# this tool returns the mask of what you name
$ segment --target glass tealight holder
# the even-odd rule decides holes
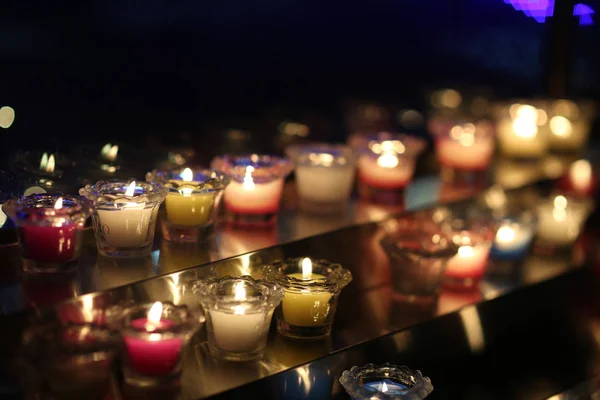
[[[558,99],[551,102],[548,107],[548,126],[550,133],[550,147],[553,151],[564,152],[578,152],[586,145],[591,129],[596,112],[596,104],[592,102],[579,101],[575,102],[571,100],[563,99]]]
[[[340,265],[328,261],[308,258],[295,258],[276,262],[264,268],[267,281],[281,285],[285,290],[285,294],[280,306],[276,308],[275,315],[279,333],[285,336],[298,339],[320,339],[330,335],[335,316],[338,298],[341,291],[352,279],[351,273]]]
[[[42,194],[37,194],[10,200],[3,204],[2,210],[13,220],[18,229],[18,236],[22,249],[23,267],[26,272],[37,273],[53,273],[73,269],[76,265],[76,260],[80,257],[85,223],[92,210],[91,205],[87,200],[71,196]]]
[[[360,367],[355,366],[350,369],[343,372],[339,380],[342,385],[350,397],[354,400],[418,400],[425,399],[434,390],[430,379],[426,377],[418,370],[414,371],[405,366],[398,366],[388,363],[380,365],[368,364]]]
[[[386,203],[396,203],[401,201],[405,187],[409,185],[413,178],[417,158],[426,147],[426,142],[422,139],[412,136],[402,134],[386,132],[371,135],[355,134],[350,136],[348,140],[349,145],[358,150],[361,154],[358,164],[358,188],[360,197],[364,200]]]
[[[293,164],[287,159],[274,156],[252,154],[242,156],[226,155],[214,158],[211,163],[211,167],[231,177],[232,181],[226,188],[224,192],[224,203],[228,221],[234,225],[249,226],[273,226],[280,208],[285,178],[292,172]]]
[[[194,285],[193,290],[198,296],[205,312],[207,327],[207,336],[209,351],[213,357],[231,361],[248,361],[262,358],[267,341],[268,333],[274,309],[280,304],[284,294],[283,288],[277,284],[262,282],[254,279],[249,276],[235,277],[227,276],[222,278],[216,278],[198,282]]]
[[[449,260],[445,272],[445,285],[457,288],[471,288],[477,285],[484,275],[487,267],[490,252],[497,229],[497,224],[488,211],[475,207],[469,207],[459,210],[450,210],[442,208],[438,209],[439,216],[434,212],[434,219],[444,215],[439,222],[442,232],[449,237],[458,248],[457,254]]]
[[[488,168],[491,163],[495,146],[494,128],[488,121],[480,121],[475,123],[457,123],[449,129],[436,135],[435,140],[435,146],[437,159],[440,164],[442,180],[449,183],[458,184],[469,184],[478,183],[484,179]]]
[[[221,173],[211,170],[184,168],[177,168],[167,171],[154,171],[147,173],[146,180],[150,182],[157,182],[164,185],[168,190],[161,216],[161,225],[163,237],[168,241],[193,243],[202,242],[211,237],[214,232],[214,228],[224,190],[231,180]]]
[[[381,245],[389,257],[393,287],[398,299],[419,304],[430,304],[436,301],[444,278],[444,272],[450,259],[457,254],[458,248],[451,240],[439,231],[411,230],[402,230],[395,233],[386,235],[381,241]]]
[[[122,370],[125,383],[134,387],[168,386],[169,382],[178,381],[182,368],[182,353],[194,333],[200,328],[202,317],[199,313],[191,312],[186,305],[178,306],[168,303],[155,302],[126,308],[115,325],[119,329],[123,343],[122,360]]]
[[[550,135],[548,123],[548,116],[545,110],[549,107],[546,101],[538,99],[530,99],[495,105],[497,122],[496,125],[499,146],[501,153],[509,157],[519,159],[538,159],[544,156],[548,152]]]
[[[556,193],[538,202],[537,210],[537,220],[536,243],[550,248],[570,248],[578,237],[583,226],[587,218],[593,209],[593,201],[585,198],[576,198],[560,193]]]
[[[143,257],[149,255],[152,249],[158,210],[167,195],[167,189],[159,183],[116,181],[100,181],[93,185],[87,185],[79,191],[81,195],[92,201],[94,205],[94,211],[92,215],[94,229],[98,250],[100,254],[112,257]]]
[[[527,210],[519,213],[506,215],[497,222],[497,229],[490,255],[491,258],[498,260],[516,260],[524,258],[527,254],[535,234],[537,221],[532,211]]]
[[[358,158],[357,153],[347,146],[341,145],[315,144],[308,145],[294,145],[286,148],[286,154],[295,165],[295,180],[301,209],[313,213],[327,214],[341,212],[350,196],[354,182],[355,169]]]

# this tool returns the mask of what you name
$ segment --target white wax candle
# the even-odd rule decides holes
[[[401,156],[399,157],[393,154],[382,154],[377,157],[373,157],[365,155],[360,157],[359,162],[359,179],[365,183],[372,187],[386,189],[398,189],[407,186],[410,182],[414,173],[414,160],[405,158]]]
[[[279,210],[279,205],[283,190],[284,183],[284,179],[278,179],[267,183],[255,183],[251,185],[234,181],[229,184],[225,190],[224,195],[224,200],[227,210],[238,213],[257,214],[276,212]]]
[[[566,246],[572,244],[578,237],[580,230],[588,215],[590,210],[587,206],[570,204],[564,196],[559,195],[554,198],[553,202],[549,202],[539,205],[537,210],[538,224],[537,236],[541,241],[559,246]]]
[[[497,126],[497,132],[500,148],[503,153],[510,156],[529,158],[533,158],[542,156],[548,151],[549,143],[547,135],[544,127],[538,127],[536,119],[525,117],[519,117],[513,120],[506,119],[499,122]]]
[[[483,276],[487,265],[488,257],[490,250],[490,246],[486,245],[478,245],[474,246],[463,246],[459,247],[458,253],[448,261],[447,268],[445,272],[445,277],[456,279],[478,279]]]
[[[510,251],[520,249],[528,245],[532,239],[533,235],[533,229],[513,223],[506,223],[499,228],[495,237],[494,246],[497,250],[506,251]]]
[[[109,209],[98,209],[97,211],[101,230],[107,244],[111,246],[125,248],[142,246],[148,244],[149,226],[153,217],[153,211],[158,210],[158,207],[151,207],[145,208],[145,204],[136,204],[132,203],[121,208]]]
[[[233,306],[230,311],[210,310],[210,315],[216,348],[217,347],[222,350],[241,353],[246,352],[252,352],[264,347],[266,342],[269,324],[272,314],[268,315],[260,312],[252,312],[244,308],[244,305]]]
[[[352,188],[354,177],[354,166],[330,166],[308,165],[298,165],[296,168],[296,183],[299,197],[305,200],[317,203],[339,203],[345,201],[350,195]]]

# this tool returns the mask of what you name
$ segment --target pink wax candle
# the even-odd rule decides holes
[[[224,196],[224,201],[226,210],[242,214],[260,214],[275,213],[279,211],[284,183],[284,179],[279,179],[271,182],[256,184],[248,179],[242,183],[233,182],[225,189]]]
[[[473,246],[467,245],[459,247],[457,254],[448,261],[447,267],[445,272],[445,276],[450,279],[463,281],[467,280],[478,281],[483,277],[487,264],[490,250],[490,246],[486,245],[477,245]]]
[[[358,175],[360,180],[370,186],[375,188],[388,189],[401,189],[408,185],[412,179],[414,172],[414,160],[408,160],[392,154],[385,154],[375,158],[367,156],[362,156],[359,160],[359,171]]]
[[[594,174],[590,163],[586,160],[578,160],[571,165],[567,174],[558,181],[558,187],[565,192],[576,196],[593,197],[597,189],[598,183],[597,177]]]
[[[462,125],[454,125],[446,135],[438,135],[435,142],[437,159],[441,165],[452,168],[463,170],[483,170],[487,168],[491,162],[494,150],[494,139],[489,127],[484,124],[476,125],[469,123]]]
[[[81,228],[75,225],[55,226],[44,226],[28,225],[22,227],[20,231],[22,241],[27,257],[38,262],[55,263],[72,261],[77,256],[76,247],[79,243],[79,239],[75,236],[81,234]]]
[[[173,326],[174,322],[162,319],[157,324],[153,323],[147,318],[141,318],[131,321],[131,327],[140,331],[145,331],[150,334],[147,338],[143,337],[125,336],[124,340],[131,367],[139,373],[150,376],[158,376],[168,374],[174,370],[178,362],[183,343],[183,338],[178,338],[162,339],[159,333],[154,337],[151,332],[164,330]]]

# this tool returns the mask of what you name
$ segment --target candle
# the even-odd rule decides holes
[[[219,279],[213,279],[195,284],[193,288],[194,292],[199,295],[207,318],[208,343],[211,354],[215,357],[233,361],[246,361],[262,358],[266,345],[269,327],[274,309],[281,301],[283,294],[283,290],[280,286],[267,284],[255,280],[249,276],[234,278],[229,276]]]
[[[566,192],[577,196],[592,197],[596,191],[597,185],[597,180],[593,172],[591,164],[586,160],[578,160],[571,165],[566,175],[558,181],[558,187],[562,190]]]
[[[237,157],[231,156],[216,157],[210,165],[215,169],[221,171],[233,179],[224,191],[224,202],[231,221],[242,225],[265,224],[273,224],[275,215],[279,211],[285,177],[292,171],[292,164],[286,159],[269,156],[254,155]]]
[[[185,346],[198,327],[200,322],[199,316],[190,312],[186,306],[178,306],[168,303],[155,302],[153,303],[135,307],[125,310],[120,320],[119,325],[124,346],[123,369],[125,382],[134,386],[152,386],[157,378],[161,382],[165,376],[178,376],[181,369],[181,354]]]
[[[222,174],[209,170],[193,170],[188,168],[165,171],[150,171],[146,176],[147,181],[162,183],[169,191],[165,200],[165,214],[162,220],[162,230],[164,238],[170,241],[187,242],[196,242],[205,240],[212,234],[224,188],[229,184],[229,179]]]
[[[80,190],[80,194],[95,202],[95,212],[93,216],[94,228],[99,252],[104,255],[122,257],[135,257],[147,255],[151,251],[158,208],[166,196],[167,189],[160,184],[148,183],[138,183],[134,181],[128,184],[121,182],[99,182],[92,186],[88,185]]]
[[[516,222],[510,219],[502,222],[496,234],[491,252],[492,258],[501,259],[518,259],[525,256],[533,239],[534,233],[534,227],[532,222],[522,221]]]
[[[435,142],[437,158],[440,164],[443,166],[461,170],[485,170],[490,163],[494,150],[494,141],[490,132],[482,125],[478,127],[470,123],[462,125],[455,125],[446,136],[438,136]]]
[[[285,336],[300,338],[317,338],[326,336],[330,334],[339,293],[352,279],[351,273],[340,266],[323,260],[315,261],[308,258],[285,260],[268,267],[266,274],[267,280],[279,284],[285,288],[285,294],[276,314],[279,332]]]
[[[326,213],[340,211],[350,195],[354,180],[355,167],[358,155],[350,147],[339,145],[313,145],[309,146],[295,145],[287,148],[286,153],[295,165],[295,171],[296,185],[300,201],[300,207],[305,210],[313,212]]]
[[[457,255],[450,259],[445,274],[446,278],[453,280],[466,281],[470,281],[467,283],[472,283],[472,281],[477,281],[483,277],[487,263],[490,247],[485,245],[475,246],[466,245],[459,247]]]
[[[547,153],[549,147],[548,134],[546,124],[547,120],[547,116],[544,110],[526,104],[514,104],[510,106],[510,116],[506,116],[498,122],[497,127],[498,138],[501,151],[506,155],[523,158],[537,158]]]
[[[549,111],[550,117],[549,121],[550,137],[550,147],[554,150],[563,152],[568,151],[578,151],[584,147],[588,139],[590,131],[592,118],[594,113],[593,106],[589,106],[583,103],[577,104],[569,100],[562,99],[554,101]]]
[[[569,246],[575,241],[579,234],[581,227],[585,221],[592,207],[589,201],[568,198],[562,195],[556,195],[555,197],[538,205],[537,212],[538,222],[537,237],[541,242],[557,246]]]
[[[34,271],[47,271],[67,268],[67,264],[79,257],[81,249],[84,225],[90,211],[89,203],[70,196],[64,196],[41,194],[39,195],[24,196],[16,200],[9,200],[3,205],[3,209],[13,220],[18,228],[19,238],[25,260],[24,269]]]

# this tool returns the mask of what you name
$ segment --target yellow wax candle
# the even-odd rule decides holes
[[[167,212],[167,219],[172,225],[187,226],[198,226],[205,225],[209,220],[213,208],[215,193],[184,194],[178,193],[169,193],[165,200],[165,204]]]
[[[285,322],[291,325],[307,327],[315,327],[325,325],[327,320],[332,294],[326,291],[317,291],[307,287],[306,289],[287,289],[284,296],[282,303],[283,318]],[[308,258],[304,258],[302,262],[302,273],[296,273],[288,274],[288,277],[305,281],[309,281],[327,278],[321,274],[312,274],[312,261]]]

